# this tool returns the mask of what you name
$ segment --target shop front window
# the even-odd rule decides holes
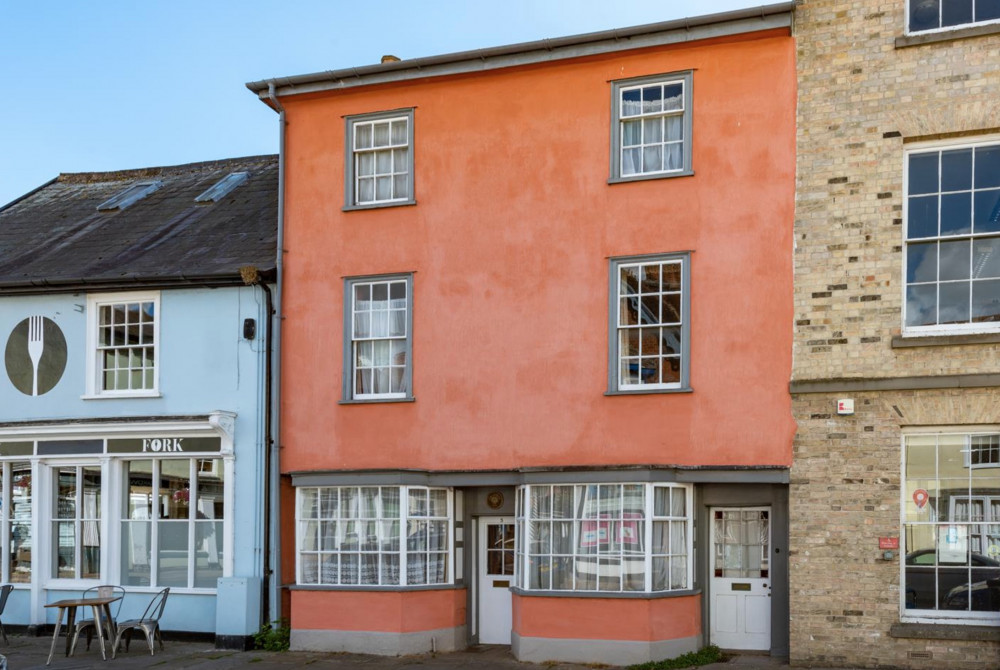
[[[517,545],[518,585],[527,590],[630,592],[653,592],[689,589],[692,583],[691,490],[685,485],[619,484],[580,484],[576,485],[532,485],[519,488],[517,499],[518,537],[525,539]]]
[[[9,540],[6,568],[5,581],[17,584],[30,584],[32,565],[32,544],[31,529],[32,507],[32,482],[31,465],[27,462],[8,462],[1,465],[3,476],[0,480],[4,488],[2,499],[2,515],[3,533]]]
[[[125,461],[123,465],[125,481],[123,505],[121,572],[123,585],[186,588],[215,588],[217,579],[222,576],[224,500],[225,483],[222,459],[145,459]]]
[[[1000,622],[1000,470],[994,467],[984,467],[980,456],[996,443],[997,434],[931,434],[906,436],[904,445],[903,529],[906,553],[903,569],[903,616],[909,619],[924,619],[966,621],[975,623]]]
[[[101,465],[62,466],[53,470],[56,497],[54,518],[52,522],[53,534],[53,576],[59,578],[82,579],[98,579],[100,575],[100,561],[101,539],[100,529],[101,489]]]

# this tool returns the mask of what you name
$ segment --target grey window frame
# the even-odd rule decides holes
[[[606,395],[631,395],[638,394],[691,392],[689,375],[690,371],[690,272],[691,251],[674,252],[616,257],[609,259],[608,310],[608,388]],[[619,372],[620,340],[618,334],[618,277],[621,266],[641,263],[674,262],[681,262],[681,324],[680,381],[678,386],[666,388],[659,387],[647,388],[622,388]]]
[[[414,192],[414,108],[402,108],[392,110],[345,116],[344,171],[344,203],[343,211],[348,211],[412,205],[416,204]],[[408,197],[405,199],[359,203],[355,189],[355,166],[354,129],[356,124],[383,120],[397,117],[405,117],[407,121],[408,162],[407,169],[407,179]]]
[[[692,156],[693,70],[682,71],[611,81],[611,114],[610,171],[609,184],[647,180],[689,176],[693,175]],[[667,172],[645,173],[626,176],[621,175],[621,89],[660,83],[664,84],[678,81],[682,82],[684,89],[684,108],[682,116],[683,139],[682,150],[682,170]]]
[[[413,369],[412,350],[413,318],[413,272],[379,275],[369,275],[344,278],[343,319],[343,347],[342,399],[339,404],[362,404],[396,402],[410,402],[414,400],[412,388],[412,373]],[[353,304],[354,286],[359,283],[384,282],[405,280],[407,293],[405,350],[406,356],[406,365],[404,374],[405,392],[400,396],[370,397],[356,398],[353,389],[354,371]]]

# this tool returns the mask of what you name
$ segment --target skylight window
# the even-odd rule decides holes
[[[123,210],[150,194],[159,189],[162,185],[162,181],[148,181],[134,184],[130,186],[123,191],[97,206],[98,211],[102,211]]]
[[[195,198],[195,202],[216,202],[244,183],[249,179],[249,172],[234,172],[229,174],[199,196]]]

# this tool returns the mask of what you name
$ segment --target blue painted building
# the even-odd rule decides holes
[[[165,630],[215,634],[219,646],[242,647],[276,609],[275,587],[268,578],[274,549],[266,520],[275,491],[272,485],[270,346],[276,252],[278,172],[276,157],[267,156],[113,173],[63,175],[0,209],[0,344],[5,352],[0,394],[0,582],[16,585],[3,616],[4,624],[37,628],[54,623],[54,611],[44,606],[100,584],[121,584],[127,591],[119,617],[138,616],[157,591],[171,588],[161,625]]]

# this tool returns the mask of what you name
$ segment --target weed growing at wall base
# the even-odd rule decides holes
[[[685,654],[672,659],[629,666],[629,670],[678,670],[684,668],[695,667],[720,662],[724,658],[718,646],[710,645],[698,651]]]
[[[254,648],[260,650],[283,652],[289,650],[290,640],[290,625],[288,619],[282,619],[262,626],[259,632],[254,635]]]

